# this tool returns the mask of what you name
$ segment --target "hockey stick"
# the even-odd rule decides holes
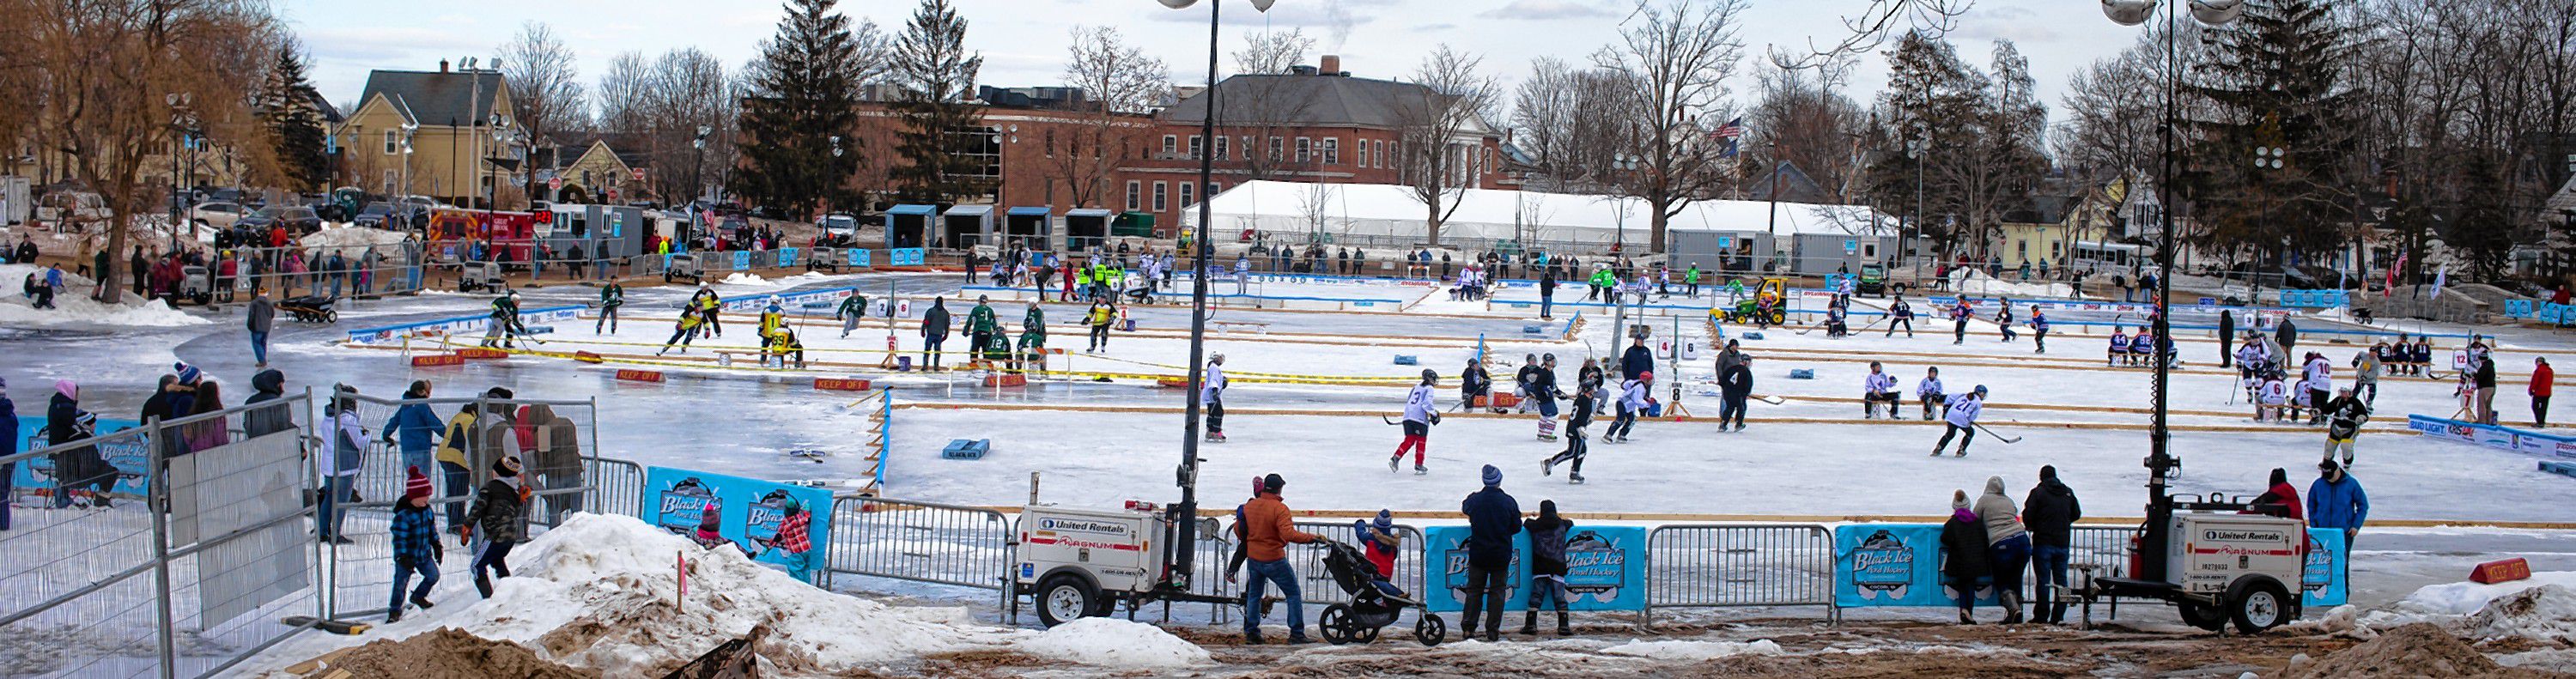
[[[1978,430],[1987,433],[1991,437],[2000,440],[2006,444],[2014,444],[2020,442],[2021,438],[2004,435],[1987,428],[1981,423],[1971,423]]]

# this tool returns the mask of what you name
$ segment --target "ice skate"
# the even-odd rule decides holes
[[[1420,476],[1427,475],[1428,471],[1427,467],[1417,463],[1413,468],[1415,475]]]
[[[1389,458],[1387,465],[1391,473],[1398,471],[1399,469],[1401,454]]]
[[[1569,485],[1580,485],[1585,483],[1584,478],[1580,473],[1570,473],[1568,479]]]

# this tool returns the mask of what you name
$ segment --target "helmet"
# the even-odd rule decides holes
[[[1439,374],[1434,370],[1425,368],[1422,372],[1422,378],[1426,383],[1431,382],[1436,382]]]
[[[1979,395],[1983,395],[1988,393],[1988,388],[1984,385],[1980,384],[1975,387],[1974,392]]]
[[[1556,357],[1551,353],[1547,353],[1542,356],[1542,360],[1552,362],[1556,360]]]
[[[1653,371],[1640,371],[1638,378],[1641,381],[1652,381],[1654,376]]]

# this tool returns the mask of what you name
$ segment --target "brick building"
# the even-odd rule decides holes
[[[1158,114],[1105,116],[1081,110],[987,105],[982,115],[984,148],[995,150],[986,174],[997,190],[981,199],[1003,207],[1049,207],[1056,215],[1079,207],[1152,214],[1158,235],[1171,235],[1183,212],[1204,196],[1250,180],[1393,184],[1405,180],[1397,162],[1407,104],[1435,95],[1416,84],[1356,77],[1341,69],[1337,57],[1325,56],[1318,67],[1301,67],[1289,74],[1233,75],[1212,88],[1197,88]],[[1501,133],[1482,125],[1448,142],[1475,151],[1458,155],[1468,161],[1453,170],[1478,189],[1516,189],[1520,181],[1506,170]],[[886,159],[899,121],[882,103],[863,104],[861,136]],[[1195,187],[1201,152],[1214,155],[1214,173],[1209,187]],[[1212,98],[1218,111],[1218,133],[1212,144],[1201,131]],[[856,180],[860,186],[882,187],[883,166]]]

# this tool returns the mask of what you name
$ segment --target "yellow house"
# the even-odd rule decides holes
[[[2101,187],[2084,187],[2069,195],[2031,195],[2026,204],[2005,214],[1995,230],[1995,254],[2006,267],[2015,268],[2027,263],[2035,269],[2044,262],[2053,270],[2063,269],[2076,242],[2101,242],[2112,236],[2115,227],[2111,216],[2117,204],[2105,196]]]
[[[587,138],[585,144],[561,146],[555,150],[556,156],[574,152],[566,162],[551,170],[539,170],[538,177],[540,182],[555,178],[562,179],[562,187],[558,193],[541,184],[536,193],[540,197],[555,193],[554,202],[573,203],[619,203],[643,199],[644,185],[638,174],[639,164],[610,146],[607,134]]]
[[[508,195],[518,191],[509,182],[517,170],[496,165],[491,158],[509,158],[513,164],[524,158],[522,136],[510,123],[514,107],[504,78],[496,69],[454,70],[443,60],[438,71],[372,71],[360,101],[333,132],[342,152],[340,167],[342,183],[389,195],[429,195],[460,206],[479,206],[496,191]]]

